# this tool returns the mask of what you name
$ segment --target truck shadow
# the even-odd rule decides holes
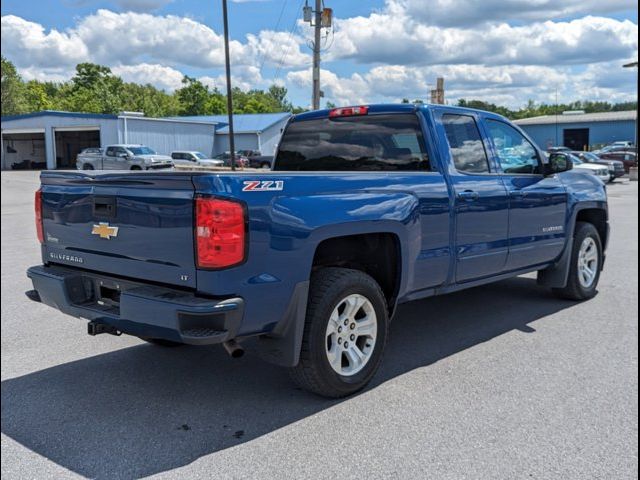
[[[166,349],[149,345],[140,345],[58,366],[2,382],[2,432],[33,451],[76,473],[92,478],[137,478],[184,466],[203,456],[249,441],[335,405],[341,401],[323,399],[296,389],[289,381],[285,371],[248,356],[239,360],[231,360],[221,348],[189,347]],[[402,306],[395,317],[383,366],[368,390],[374,389],[387,380],[432,363],[512,330],[535,332],[530,323],[574,305],[554,298],[528,278],[517,278],[463,292],[416,302]],[[342,401],[358,401],[357,396]]]

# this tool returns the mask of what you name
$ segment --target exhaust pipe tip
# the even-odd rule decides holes
[[[229,355],[233,358],[241,358],[245,352],[243,348],[234,340],[228,340],[230,341],[223,342],[223,346]]]

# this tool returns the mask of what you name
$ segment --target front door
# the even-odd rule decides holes
[[[483,140],[475,116],[470,114],[448,113],[446,112],[438,116],[443,126],[451,157],[451,167],[449,172],[454,191],[456,220],[455,233],[455,251],[456,257],[455,282],[459,283],[496,275],[503,271],[508,255],[508,202],[507,191],[500,175],[491,169]]]
[[[559,256],[565,244],[566,232],[567,193],[557,175],[544,176],[542,162],[538,151],[524,135],[512,126],[499,120],[486,119],[484,123],[491,145],[495,161],[502,171],[504,183],[509,195],[509,253],[506,270],[512,271],[550,262]]]

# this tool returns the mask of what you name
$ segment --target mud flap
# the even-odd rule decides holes
[[[290,367],[297,365],[299,359],[304,328],[309,287],[309,281],[298,283],[295,287],[291,300],[284,316],[269,335],[248,339],[243,344],[244,348],[257,355],[263,360],[276,365]]]

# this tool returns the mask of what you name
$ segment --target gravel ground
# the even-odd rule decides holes
[[[580,304],[557,300],[528,276],[402,306],[394,321],[384,365],[371,386],[361,394],[341,401],[324,400],[293,388],[284,371],[250,356],[232,361],[220,347],[157,348],[130,337],[86,336],[84,323],[27,300],[22,293],[30,288],[24,272],[27,267],[40,262],[31,204],[38,177],[32,172],[2,172],[2,363],[2,478],[133,478],[151,476],[162,478],[422,478],[449,479],[578,478],[638,478],[638,184],[620,180],[609,188],[612,232],[609,254],[596,299]]]

